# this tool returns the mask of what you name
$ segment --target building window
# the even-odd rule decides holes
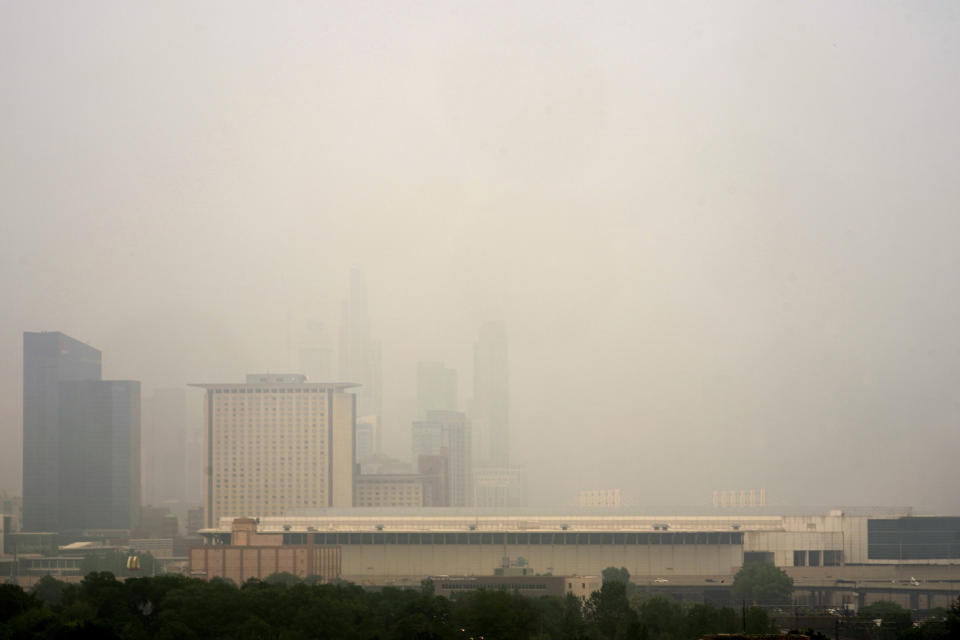
[[[758,551],[751,552],[745,551],[743,554],[743,559],[744,565],[759,563],[763,563],[774,564],[774,552],[756,552]]]
[[[960,517],[906,517],[895,519],[868,519],[868,559],[907,560],[960,559]]]
[[[793,554],[793,566],[797,567],[801,567],[806,566],[806,551],[801,551],[795,550]]]
[[[820,550],[811,550],[807,552],[808,562],[808,566],[815,567],[820,566],[821,554]]]

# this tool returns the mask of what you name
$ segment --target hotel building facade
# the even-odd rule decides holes
[[[204,406],[206,438],[205,504],[204,519],[207,527],[215,526],[223,517],[260,517],[279,516],[289,509],[317,507],[351,507],[354,500],[356,396],[346,390],[358,386],[350,383],[309,383],[302,374],[251,374],[244,384],[195,384],[206,391]]]

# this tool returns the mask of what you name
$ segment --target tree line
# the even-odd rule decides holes
[[[585,603],[574,596],[532,598],[497,590],[465,592],[452,599],[436,596],[429,580],[418,589],[366,590],[350,583],[324,584],[282,573],[238,586],[228,580],[216,579],[208,581],[175,575],[118,579],[110,572],[93,572],[76,585],[44,577],[29,592],[16,585],[0,585],[0,640],[16,638],[181,639],[251,639],[292,640],[319,638],[368,640],[379,639],[497,640],[526,639],[598,640],[603,639],[690,640],[717,633],[767,633],[776,631],[765,609],[758,607],[731,608],[702,604],[684,604],[662,596],[646,597],[627,580],[609,579]],[[939,640],[957,635],[924,635],[924,628],[910,627],[902,631],[908,640]],[[960,626],[945,620],[941,626],[943,633],[960,633]],[[960,619],[960,605],[951,610],[954,622]]]
[[[238,587],[228,580],[216,579],[209,581],[173,575],[117,580],[111,572],[89,573],[80,584],[68,584],[46,576],[29,592],[16,585],[0,585],[0,638],[209,639],[215,638],[268,639],[334,638],[339,639],[535,639],[539,638],[576,639],[631,638],[686,640],[710,633],[742,631],[743,619],[738,611],[706,605],[687,606],[662,597],[644,599],[638,594],[629,595],[623,582],[607,582],[585,602],[574,596],[530,598],[506,591],[484,590],[462,593],[452,600],[435,595],[429,580],[413,591],[390,588],[374,591],[347,583],[318,584],[280,573],[265,580],[250,580]],[[763,609],[750,609],[746,618],[749,632],[767,632],[771,626]]]

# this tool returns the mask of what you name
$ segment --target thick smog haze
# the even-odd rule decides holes
[[[335,349],[352,266],[365,272],[371,336],[382,345],[383,451],[409,461],[418,361],[439,361],[458,371],[460,411],[471,407],[474,344],[484,322],[503,322],[509,343],[510,459],[526,469],[530,505],[573,505],[579,490],[617,487],[632,505],[708,505],[713,489],[763,487],[776,505],[910,505],[940,511],[956,509],[960,470],[960,214],[960,6],[949,2],[768,2],[594,3],[3,3],[0,7],[0,422],[0,489],[21,492],[23,331],[61,331],[103,351],[103,379],[140,379],[143,393],[190,383],[242,382],[247,372],[297,372],[299,346],[317,338]]]

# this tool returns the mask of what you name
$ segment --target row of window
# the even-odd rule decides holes
[[[326,422],[326,417],[322,411],[299,411],[295,413],[291,410],[283,411],[246,411],[242,409],[239,412],[235,409],[231,411],[217,409],[214,418],[215,425],[221,428],[229,427],[235,430],[239,429],[257,427],[263,424],[267,425],[301,423],[315,430],[324,426]]]
[[[491,588],[499,590],[508,590],[527,591],[532,590],[545,591],[548,586],[544,583],[513,583],[479,584],[467,582],[443,582],[439,584],[439,589],[452,591],[459,590],[470,590],[487,589]]]
[[[815,567],[821,566],[822,559],[822,566],[840,566],[842,563],[842,551],[838,550],[794,550],[793,566],[798,567],[808,566]]]
[[[321,414],[304,415],[282,414],[260,415],[245,413],[238,415],[221,415],[219,413],[214,416],[214,424],[217,429],[235,432],[251,432],[265,428],[287,427],[287,431],[294,426],[308,433],[316,433],[321,432],[326,423],[325,416]]]
[[[903,560],[930,559],[960,559],[960,517],[924,516],[926,517],[906,517],[894,519],[868,519],[868,559]]]
[[[314,544],[341,545],[371,544],[376,545],[390,544],[463,545],[664,545],[739,545],[743,543],[743,532],[663,533],[563,533],[314,533]],[[307,544],[307,533],[283,533],[284,544],[292,545]]]
[[[245,409],[243,408],[261,409],[274,412],[278,409],[287,409],[288,411],[294,408],[302,409],[305,408],[319,408],[325,406],[325,403],[320,402],[318,398],[304,398],[276,399],[268,398],[261,402],[259,398],[247,402],[243,399],[238,399],[232,402],[228,399],[224,399],[218,402],[216,406],[217,412],[222,408],[231,408],[235,411]]]
[[[249,431],[261,427],[290,426],[308,426],[314,431],[323,427],[325,421],[323,415],[297,415],[287,414],[262,416],[246,414],[239,416],[233,415],[229,416],[219,415],[219,410],[214,422],[218,429],[223,429],[225,425],[230,427],[234,430],[242,430],[245,425]]]
[[[948,559],[955,560],[960,559],[960,541],[954,544],[943,543],[897,544],[868,544],[868,558],[872,560],[919,560]]]
[[[216,394],[235,393],[270,393],[274,394],[281,393],[287,394],[292,393],[326,393],[326,389],[308,388],[280,389],[252,388],[239,388],[237,389],[212,389],[211,391]]]

